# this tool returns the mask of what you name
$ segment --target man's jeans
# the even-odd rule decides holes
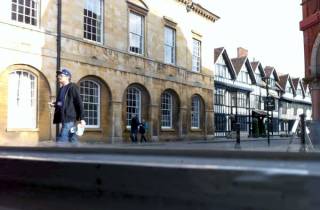
[[[75,132],[73,133],[69,132],[71,131],[71,128],[75,127],[75,123],[73,122],[68,122],[66,123],[62,123],[62,127],[59,134],[57,138],[57,143],[69,143],[67,142],[73,143],[77,143],[78,141],[77,134],[76,136]]]
[[[137,143],[137,131],[139,130],[135,129],[131,129],[131,135],[130,133],[131,140],[133,143]]]

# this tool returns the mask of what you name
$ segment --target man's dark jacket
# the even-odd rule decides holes
[[[63,106],[62,108],[55,106],[55,111],[54,116],[53,123],[57,124],[58,123],[62,123],[78,121],[83,120],[83,106],[78,87],[73,83],[69,83],[66,87],[67,89],[65,94]],[[57,100],[59,98],[58,94]],[[61,90],[59,93],[60,94]]]
[[[136,132],[139,130],[137,130],[140,123],[139,120],[140,119],[136,116],[132,118],[131,121],[131,132]]]

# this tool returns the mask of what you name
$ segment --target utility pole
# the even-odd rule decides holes
[[[267,124],[268,130],[267,136],[268,138],[268,144],[270,147],[270,123],[269,108],[270,103],[269,105],[270,101],[269,100],[269,79],[267,79],[267,84],[266,88],[267,92],[267,114],[268,126]]]
[[[263,81],[264,80],[266,84],[267,98],[265,102],[266,102],[265,105],[265,106],[267,110],[267,130],[268,130],[267,132],[268,144],[270,147],[270,132],[269,134],[270,130],[270,119],[269,115],[270,103],[271,102],[269,98],[269,78],[265,77],[263,77]]]
[[[62,0],[57,0],[57,30],[56,47],[56,51],[57,55],[56,62],[56,71],[59,71],[61,67],[61,31],[62,13]],[[58,80],[56,80],[56,98],[58,94],[59,84]],[[59,132],[59,124],[56,124],[56,129],[55,127],[56,133],[56,138]]]

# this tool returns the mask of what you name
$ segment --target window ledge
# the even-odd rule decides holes
[[[161,128],[161,131],[168,132],[172,132],[176,130],[172,128],[171,128]]]
[[[191,131],[197,132],[201,132],[203,130],[200,128],[190,128]]]
[[[136,53],[129,50],[128,49],[128,53],[135,56],[142,58],[146,58],[145,59],[147,58],[144,53]]]
[[[6,128],[6,131],[9,132],[39,132],[39,129],[37,128]]]
[[[86,128],[85,132],[102,132],[102,129],[100,128]]]
[[[34,31],[43,32],[40,30],[40,26],[39,23],[36,25],[34,25],[26,23],[21,22],[14,20],[9,19],[7,23],[11,25],[13,25],[17,27],[23,28],[24,29],[28,29]],[[39,21],[38,19],[37,21]]]
[[[92,40],[82,37],[83,40],[82,41],[86,43],[98,46],[100,47],[105,45],[104,44],[101,40],[101,42]]]

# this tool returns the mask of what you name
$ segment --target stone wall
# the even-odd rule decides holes
[[[104,15],[103,42],[98,43],[83,39],[83,9],[84,1],[72,1],[62,0],[62,41],[61,66],[69,68],[72,74],[72,81],[78,84],[85,79],[93,80],[100,85],[100,128],[88,128],[81,140],[86,141],[121,142],[129,141],[129,133],[126,123],[126,93],[128,86],[136,86],[143,92],[142,116],[150,125],[148,133],[149,139],[160,140],[195,139],[212,138],[214,133],[213,124],[213,50],[212,43],[206,42],[212,38],[207,29],[214,23],[194,12],[187,12],[184,4],[174,0],[156,1],[148,0],[144,1],[148,10],[145,17],[145,53],[141,55],[132,54],[128,52],[128,19],[129,9],[128,2],[116,0],[104,1]],[[10,13],[0,14],[0,31],[2,35],[0,42],[0,54],[2,58],[0,62],[0,95],[2,99],[0,105],[1,118],[0,123],[0,137],[5,140],[16,141],[23,139],[28,139],[30,143],[45,140],[55,139],[55,127],[52,123],[48,102],[56,98],[56,25],[56,0],[41,0],[40,25],[36,27],[18,23],[10,20]],[[38,90],[38,128],[33,131],[18,131],[10,132],[6,129],[7,97],[7,86],[6,79],[10,73],[21,67],[31,72],[39,78],[37,86]],[[175,95],[174,120],[174,125],[172,129],[161,129],[160,122],[161,95],[165,91],[171,91]],[[175,65],[165,64],[163,46],[164,26],[172,23],[176,30],[176,54],[177,60]],[[192,63],[192,38],[196,38],[202,41],[202,69],[200,73],[191,71]],[[200,129],[191,129],[191,99],[193,95],[201,96],[201,124]],[[10,8],[10,4],[3,7]]]

